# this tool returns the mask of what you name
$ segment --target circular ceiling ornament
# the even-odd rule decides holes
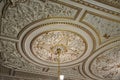
[[[120,62],[119,64],[120,58],[120,53],[119,55],[120,47],[120,41],[118,40],[115,41],[110,43],[106,45],[105,45],[97,50],[95,52],[92,56],[89,57],[83,66],[84,68],[84,72],[88,74],[87,76],[88,76],[92,78],[97,80],[101,80],[105,79],[106,80],[111,80],[109,79],[114,80],[118,80],[118,77],[120,73]]]
[[[58,63],[58,55],[57,50],[60,49],[60,63],[70,62],[78,58],[80,58],[81,54],[82,56],[85,51],[87,47],[86,42],[85,44],[85,40],[75,33],[68,31],[48,31],[50,32],[46,32],[39,35],[34,39],[31,45],[31,49],[34,55],[38,58],[44,61],[54,63]]]
[[[88,31],[86,28],[82,27],[79,25],[75,24],[65,21],[64,22],[60,21],[54,21],[44,20],[46,21],[41,21],[31,25],[27,28],[22,33],[20,36],[19,40],[20,40],[18,44],[18,48],[21,54],[24,58],[30,62],[31,62],[37,65],[44,66],[54,67],[58,66],[57,63],[57,56],[58,54],[56,53],[57,49],[60,49],[60,59],[61,67],[67,67],[74,66],[78,64],[87,58],[91,53],[94,48],[94,41],[91,36],[90,32],[86,32]]]

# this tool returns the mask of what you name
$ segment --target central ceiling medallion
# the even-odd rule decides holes
[[[86,44],[83,38],[79,35],[70,31],[51,31],[43,33],[42,33],[36,37],[33,39],[35,40],[33,40],[31,45],[33,54],[38,58],[44,61],[53,63],[57,63],[58,61],[58,57],[57,50],[60,49],[60,63],[62,63],[69,62],[81,57],[85,51],[86,49]]]
[[[58,65],[57,66],[58,60],[58,55],[57,51],[60,50],[60,59],[61,67],[63,68],[68,67],[72,67],[78,65],[79,65],[79,63],[83,61],[88,57],[89,57],[91,53],[94,48],[94,42],[92,38],[92,34],[90,34],[86,28],[86,26],[84,27],[80,26],[80,24],[75,24],[71,22],[63,21],[65,22],[60,21],[52,20],[54,21],[47,19],[49,20],[45,20],[38,22],[37,22],[31,25],[27,25],[29,26],[24,30],[20,36],[18,46],[19,51],[24,58],[30,62],[37,65],[45,67],[46,66],[48,66],[52,68],[56,68]]]

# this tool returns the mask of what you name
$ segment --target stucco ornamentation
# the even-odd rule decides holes
[[[74,18],[74,17],[76,14],[77,10],[71,8],[67,6],[62,5],[48,1],[46,4],[45,2],[38,0],[26,0],[28,1],[24,0],[11,0],[12,2],[12,4],[7,8],[6,13],[2,19],[1,26],[1,34],[5,36],[10,36],[8,37],[16,38],[18,34],[25,26],[34,21],[41,19],[52,17],[61,17]],[[16,5],[15,7],[13,6],[12,5]]]
[[[104,42],[109,39],[117,37],[120,37],[120,23],[113,21],[108,19],[102,18],[101,17],[90,14],[87,14],[83,20],[85,22],[93,26],[97,31],[101,38],[101,41]]]
[[[118,77],[120,73],[120,61],[119,63],[120,59],[120,46],[118,47],[116,47],[107,51],[103,52],[102,54],[97,56],[93,61],[91,65],[91,69],[93,73],[99,77],[106,79],[117,80],[118,80],[119,77]]]
[[[40,67],[28,62],[28,61],[25,60],[19,53],[16,48],[16,46],[14,42],[3,40],[5,41],[1,40],[0,41],[0,53],[2,57],[1,61],[2,59],[2,65],[6,66],[7,67],[16,69],[21,70],[27,71],[30,72],[38,72],[36,71],[42,72],[42,68],[40,68]]]
[[[58,51],[57,51],[59,48],[60,52],[59,50],[60,58],[60,62],[62,63],[71,61],[76,59],[80,57],[85,51],[86,45],[83,39],[78,35],[69,31],[49,31],[51,32],[47,32],[40,35],[36,38],[34,40],[32,45],[33,55],[34,53],[36,57],[48,62],[49,62],[57,63],[58,61]]]

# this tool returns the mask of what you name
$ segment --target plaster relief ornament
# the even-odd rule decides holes
[[[74,18],[77,12],[78,11],[74,9],[67,6],[61,4],[55,3],[49,1],[45,2],[40,0],[11,0],[11,5],[9,6],[8,7],[5,11],[4,18],[2,15],[1,28],[1,33],[2,35],[14,38],[16,38],[18,34],[19,34],[22,29],[23,29],[29,24],[35,21],[40,20],[51,17],[61,17]]]
[[[116,47],[107,51],[102,54],[97,56],[94,60],[91,66],[91,69],[93,73],[97,76],[105,79],[118,80],[120,79],[117,79],[120,73],[120,61],[119,63],[120,59],[120,53],[119,55],[120,47],[120,46],[119,46],[117,47]]]
[[[15,43],[10,41],[2,40],[1,38],[0,43],[0,61],[1,65],[9,68],[15,68],[13,69],[24,71],[38,73],[38,72],[41,73],[42,72],[40,67],[32,64],[33,63],[30,63],[23,58],[18,52],[15,46]]]
[[[78,35],[72,32],[68,31],[49,31],[51,32],[47,32],[37,36],[33,41],[32,44],[32,50],[34,55],[38,58],[42,60],[54,63],[57,63],[58,61],[58,56],[57,58],[58,54],[57,52],[58,48],[60,51],[60,62],[63,63],[71,61],[76,59],[80,57],[85,52],[85,48],[86,46],[84,40]]]
[[[120,36],[120,26],[119,28],[120,24],[119,22],[117,22],[104,18],[99,17],[101,16],[96,16],[91,14],[87,14],[83,21],[93,26],[97,31],[101,38],[101,41],[104,42],[109,39],[115,38]]]

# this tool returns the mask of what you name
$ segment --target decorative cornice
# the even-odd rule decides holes
[[[120,9],[120,0],[94,0],[100,2],[101,2],[101,3],[109,5]]]
[[[120,16],[120,13],[114,11],[101,7],[94,4],[92,4],[88,2],[81,0],[70,0],[77,3],[82,4],[86,6],[88,6],[101,11],[111,14],[116,16]]]

